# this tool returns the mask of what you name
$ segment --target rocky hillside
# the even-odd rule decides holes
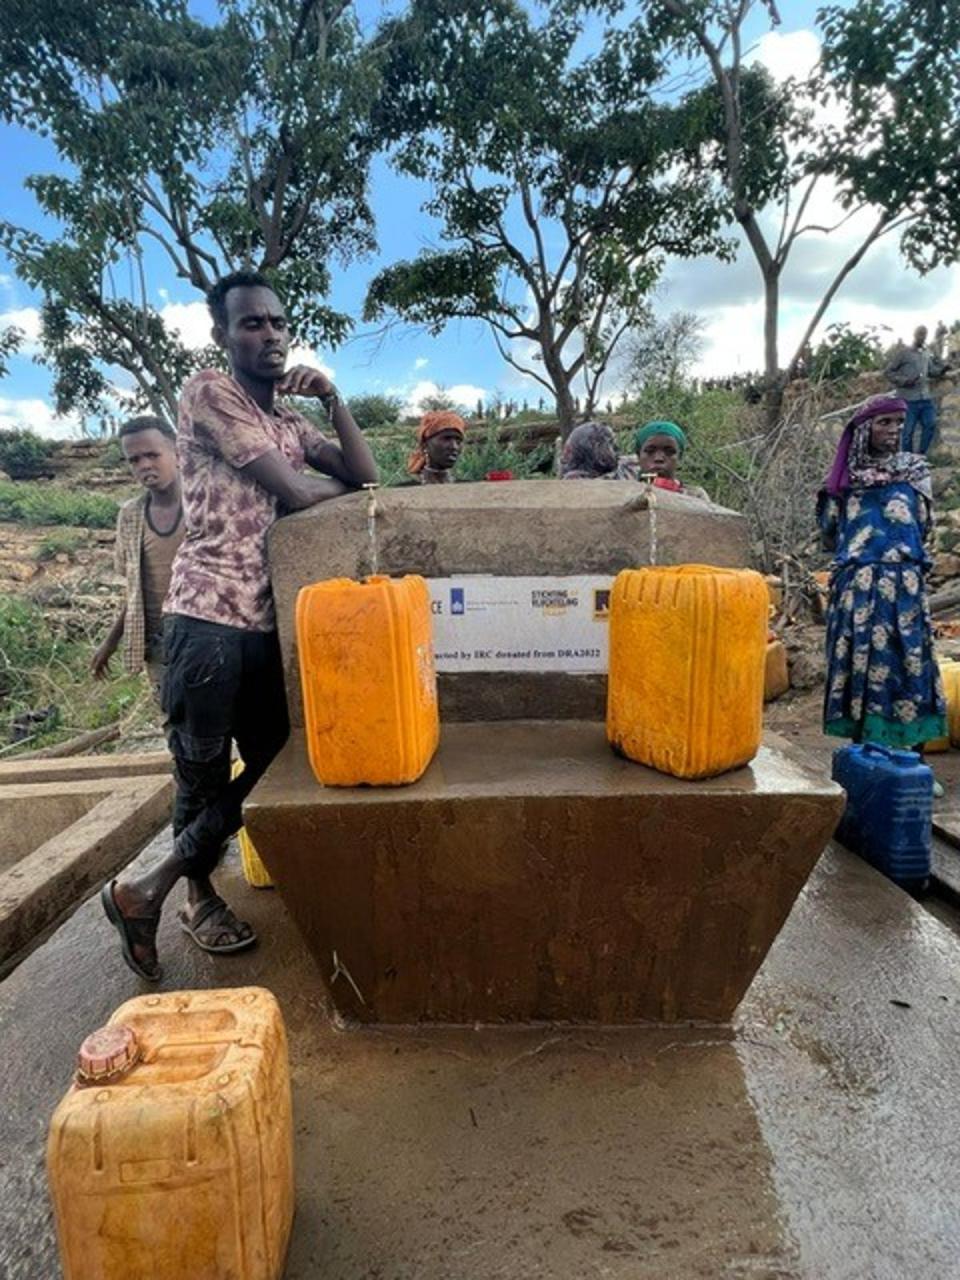
[[[5,521],[0,522],[0,593],[22,594],[46,611],[69,611],[77,616],[76,628],[96,632],[114,613],[121,595],[113,574],[114,532],[112,528],[91,528],[75,524],[33,524]],[[120,503],[137,491],[125,469],[106,460],[117,452],[107,443],[80,441],[66,442],[51,459],[52,477],[47,481],[24,482],[32,486],[54,485],[82,494],[100,494]]]

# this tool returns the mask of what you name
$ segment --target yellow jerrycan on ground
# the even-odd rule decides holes
[[[943,738],[930,741],[925,744],[925,752],[940,752],[948,750],[950,746],[960,747],[960,662],[950,659],[943,659],[938,664],[943,684],[947,707],[948,735]]]
[[[286,1035],[276,998],[262,987],[202,992],[179,992],[135,998],[117,1009],[106,1026],[88,1037],[80,1051],[76,1080],[55,1111],[50,1126],[46,1160],[65,1280],[278,1280],[282,1276],[293,1215],[292,1122]]]
[[[296,602],[296,629],[309,759],[317,780],[326,786],[388,785],[411,783],[421,776],[434,755],[440,738],[429,590],[423,578],[413,575],[398,579],[375,575],[362,582],[334,578],[301,589]]]
[[[615,750],[637,762],[681,778],[705,778],[745,765],[755,756],[761,742],[769,592],[762,576],[751,570],[733,570],[700,565],[627,569],[616,577],[612,591],[609,618],[610,651],[606,737]]]
[[[274,887],[274,883],[260,857],[244,826],[237,833],[243,875],[249,886],[261,888]],[[243,760],[237,759],[232,762],[231,777],[236,777],[244,770]]]

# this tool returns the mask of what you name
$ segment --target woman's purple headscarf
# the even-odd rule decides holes
[[[868,399],[858,408],[846,424],[840,439],[834,461],[825,482],[826,492],[835,498],[850,488],[850,455],[855,429],[860,425],[882,414],[905,413],[907,406],[904,400],[890,396],[878,395]]]

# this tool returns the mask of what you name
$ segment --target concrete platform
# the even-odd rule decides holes
[[[144,775],[133,772],[120,777],[91,771],[69,779],[69,773],[55,780],[0,785],[0,973],[82,900],[91,888],[126,864],[169,819],[174,787],[170,773]]]
[[[578,1031],[506,1028],[337,1031],[327,1018],[323,983],[278,895],[245,887],[235,857],[218,876],[218,886],[259,931],[261,945],[249,954],[213,959],[192,948],[168,911],[160,939],[168,989],[264,983],[278,994],[291,1034],[298,1206],[285,1280],[687,1280],[693,1277],[785,1280],[940,1280],[955,1275],[960,1248],[960,1151],[950,1122],[960,1091],[956,1031],[960,1000],[960,945],[954,935],[855,856],[830,848],[818,865],[739,1011],[732,1031],[685,1027]],[[42,1164],[46,1126],[83,1035],[142,987],[125,967],[98,904],[92,900],[0,986],[0,1040],[4,1044],[3,1155],[0,1164],[0,1272],[6,1280],[57,1280],[59,1274]],[[169,847],[168,834],[154,844],[150,857]]]
[[[679,781],[619,758],[608,748],[601,723],[555,721],[444,725],[439,753],[419,783],[403,788],[320,788],[310,771],[301,733],[294,736],[245,805],[246,828],[330,986],[331,998],[342,1015],[362,1021],[451,1023],[555,1021],[608,1024],[685,1019],[724,1022],[732,1015],[836,825],[843,792],[765,748],[751,767],[705,782]]]
[[[173,767],[172,759],[167,751],[122,754],[118,753],[81,757],[55,757],[40,759],[17,759],[0,762],[0,785],[29,783],[98,780],[105,778],[123,778],[149,776],[172,773]]]

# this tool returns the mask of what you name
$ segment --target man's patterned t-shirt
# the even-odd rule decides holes
[[[244,466],[276,448],[297,472],[303,470],[307,451],[325,443],[324,435],[296,411],[278,403],[270,414],[262,410],[236,380],[224,372],[210,369],[193,376],[184,386],[179,405],[178,449],[186,536],[176,556],[164,611],[255,631],[272,631],[276,624],[266,551],[267,533],[280,514],[278,499],[243,471]]]

